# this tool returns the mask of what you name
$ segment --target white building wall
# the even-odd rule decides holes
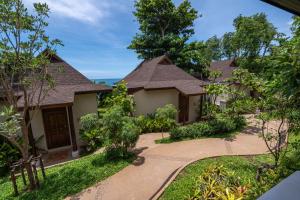
[[[161,90],[140,90],[136,92],[133,94],[135,103],[135,115],[137,116],[150,114],[155,112],[157,108],[165,106],[167,104],[173,104],[178,111],[179,105],[179,92],[175,89],[163,89]],[[198,112],[200,100],[200,95],[198,96],[190,96],[189,99],[189,122],[195,121],[198,117]],[[178,120],[178,115],[177,118]]]
[[[133,93],[135,104],[135,115],[137,116],[150,114],[155,112],[157,108],[165,106],[167,104],[173,104],[178,110],[178,98],[179,92],[175,89],[166,89],[164,90],[140,90],[137,92]]]
[[[97,113],[97,102],[96,93],[92,93],[94,94],[85,94],[75,95],[73,107],[73,117],[75,130],[77,142],[78,147],[79,146],[84,144],[82,140],[81,139],[79,132],[80,126],[80,117],[90,113]]]
[[[30,116],[32,120],[31,121],[31,126],[34,139],[37,143],[36,142],[36,147],[37,147],[44,150],[48,150],[47,146],[46,137],[44,129],[43,119],[42,112],[41,110],[37,110],[35,111],[30,111]]]
[[[201,95],[197,95],[199,96],[190,96],[189,99],[189,122],[191,122],[196,121],[199,116],[200,108],[200,101]]]

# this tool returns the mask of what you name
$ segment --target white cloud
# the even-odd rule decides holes
[[[35,2],[43,2],[48,4],[50,8],[51,13],[57,15],[74,19],[83,22],[93,24],[99,23],[103,19],[111,14],[113,10],[124,10],[124,4],[123,6],[115,2],[108,0],[52,0],[25,0],[24,2],[27,4]]]

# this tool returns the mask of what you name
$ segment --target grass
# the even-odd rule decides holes
[[[226,168],[234,171],[236,176],[240,177],[240,182],[241,180],[242,185],[249,185],[253,184],[256,180],[255,179],[257,167],[262,163],[270,163],[272,160],[270,155],[264,155],[260,156],[249,156],[245,157],[231,156],[227,156],[215,158],[210,158],[202,160],[190,165],[180,173],[173,183],[166,189],[160,200],[169,200],[186,199],[188,195],[192,195],[194,191],[195,186],[197,177],[203,173],[206,168],[212,165],[222,165]]]
[[[0,178],[0,199],[7,200],[13,199],[28,200],[37,199],[42,200],[54,200],[63,199],[69,195],[73,195],[94,184],[103,180],[116,173],[122,169],[127,166],[132,162],[132,158],[125,160],[120,160],[110,161],[105,158],[105,154],[99,154],[95,155],[90,155],[66,164],[61,166],[50,168],[46,170],[46,180],[42,182],[40,189],[36,190],[32,192],[23,192],[17,197],[13,197],[13,192],[12,185],[8,177]],[[22,183],[19,177],[18,182],[19,188],[22,188]],[[40,174],[40,180],[43,178]]]

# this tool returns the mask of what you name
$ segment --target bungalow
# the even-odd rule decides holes
[[[154,113],[156,109],[167,104],[173,104],[179,111],[177,118],[178,121],[182,123],[195,121],[201,114],[202,110],[202,104],[205,93],[201,85],[203,85],[202,81],[195,78],[173,64],[171,60],[166,55],[149,60],[145,60],[123,79],[127,83],[128,91],[134,97],[136,109],[135,115],[145,115]]]
[[[222,73],[221,74],[220,77],[216,78],[215,82],[219,84],[224,84],[228,83],[227,80],[232,77],[233,73],[234,70],[238,67],[234,59],[231,59],[229,60],[215,61],[211,63],[210,67],[209,68],[209,72],[217,71]],[[216,100],[215,104],[221,107],[221,108],[225,108],[226,106],[226,102],[227,102],[229,98],[228,94],[222,94],[217,97]],[[212,82],[214,80],[210,79],[207,79],[209,80],[205,80],[209,83],[208,84]]]
[[[32,120],[29,129],[30,133],[30,144],[41,150],[48,152],[64,149],[72,149],[72,156],[76,157],[79,151],[79,147],[84,144],[80,138],[79,131],[80,127],[79,122],[80,117],[89,113],[97,113],[97,93],[109,91],[111,89],[103,85],[94,84],[88,79],[57,55],[53,54],[49,55],[50,62],[48,69],[48,73],[51,74],[55,82],[55,87],[47,93],[46,98],[41,102],[38,110],[31,110],[27,116]],[[20,98],[18,102],[20,109],[22,109],[22,98]]]

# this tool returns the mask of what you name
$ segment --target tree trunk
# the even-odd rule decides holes
[[[34,176],[31,165],[30,160],[28,163],[28,160],[26,160],[23,158],[25,161],[25,168],[28,176],[29,182],[29,187],[30,185],[29,189],[31,190],[34,190],[36,187]]]
[[[29,181],[30,186],[30,190],[34,190],[36,187],[34,176],[32,169],[30,160],[28,159],[30,158],[29,151],[29,132],[27,126],[27,122],[26,124],[25,117],[21,122],[22,131],[23,135],[23,148],[22,155],[27,173],[27,174]]]

